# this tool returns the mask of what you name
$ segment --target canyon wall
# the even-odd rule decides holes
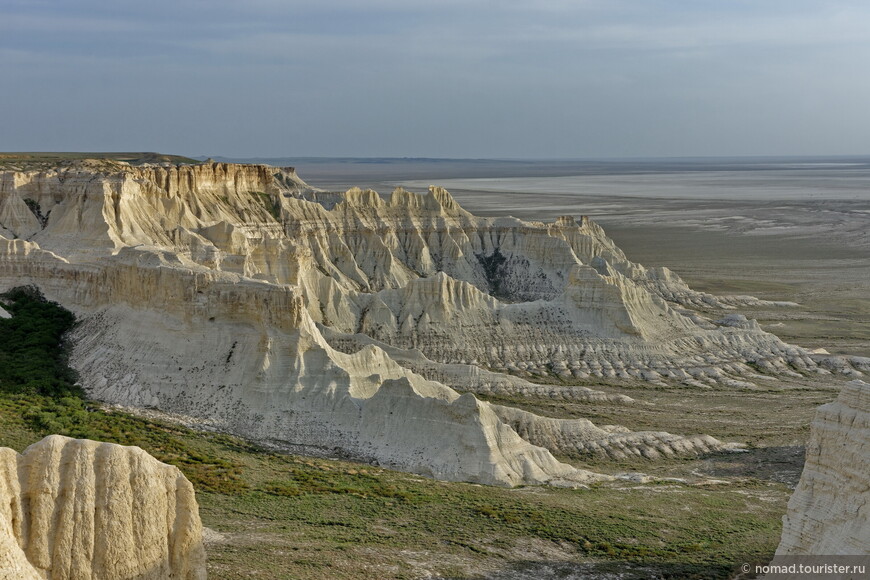
[[[654,431],[633,433],[617,425],[596,426],[584,419],[557,420],[478,401],[472,393],[549,393],[557,397],[630,401],[584,387],[553,388],[533,383],[536,377],[574,381],[605,379],[643,383],[752,388],[757,380],[827,372],[807,350],[787,344],[738,315],[714,322],[692,309],[701,303],[730,308],[746,298],[719,298],[691,291],[673,272],[633,264],[591,219],[562,216],[552,223],[472,216],[440,187],[419,195],[398,189],[385,199],[373,191],[322,192],[309,187],[290,168],[216,163],[173,167],[137,166],[105,161],[75,163],[45,171],[0,173],[0,290],[31,283],[78,315],[72,359],[88,392],[98,400],[183,414],[213,427],[288,450],[351,457],[439,478],[505,485],[546,482],[572,486],[605,478],[558,462],[550,452],[651,457],[698,453],[723,448],[722,442],[696,433],[684,436]]]

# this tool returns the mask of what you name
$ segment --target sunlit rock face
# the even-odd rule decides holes
[[[164,580],[171,577],[186,580],[204,580],[206,576],[201,523],[192,485],[177,468],[159,462],[141,449],[53,435],[29,447],[21,455],[10,449],[0,448],[0,578],[64,580]]]
[[[321,192],[307,186],[291,168],[217,163],[171,167],[88,161],[39,172],[0,172],[0,289],[31,283],[79,315],[72,360],[91,396],[105,401],[187,414],[223,430],[288,449],[330,455],[345,455],[439,478],[505,485],[551,482],[578,484],[601,478],[556,461],[549,452],[651,457],[698,453],[722,447],[714,438],[653,432],[633,433],[618,426],[596,426],[586,420],[562,421],[493,406],[456,392],[517,394],[546,392],[560,397],[593,399],[613,396],[583,388],[550,389],[510,374],[687,384],[695,387],[750,386],[759,367],[770,373],[823,372],[805,350],[788,345],[737,316],[715,324],[689,310],[695,304],[726,306],[746,299],[722,299],[692,291],[673,272],[632,264],[593,221],[564,216],[551,223],[472,216],[440,187],[421,195],[398,189],[385,198],[372,191]]]
[[[848,555],[865,556],[870,554],[870,384],[856,380],[845,385],[836,400],[819,408],[812,423],[804,470],[798,485],[788,505],[788,513],[784,516],[782,538],[776,554],[780,556],[811,555]]]

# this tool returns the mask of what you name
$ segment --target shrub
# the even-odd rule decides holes
[[[15,393],[27,393],[51,396],[82,396],[82,391],[77,384],[78,376],[68,365],[68,346],[64,340],[64,335],[73,328],[76,322],[74,315],[56,303],[46,300],[38,288],[31,286],[23,286],[11,290],[1,295],[5,308],[12,316],[7,319],[0,319],[0,390]]]

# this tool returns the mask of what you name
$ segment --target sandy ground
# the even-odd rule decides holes
[[[693,288],[717,294],[749,294],[770,300],[796,301],[799,307],[762,310],[744,310],[745,315],[758,319],[764,328],[786,340],[806,347],[827,349],[830,353],[870,356],[870,250],[819,235],[800,237],[780,234],[754,235],[731,231],[711,231],[696,227],[647,224],[625,225],[602,220],[605,229],[631,258],[641,263],[667,265],[680,274]]]

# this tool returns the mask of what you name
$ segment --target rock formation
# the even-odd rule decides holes
[[[819,408],[812,423],[810,439],[807,447],[805,467],[798,485],[788,504],[788,510],[783,519],[783,530],[781,542],[776,552],[777,556],[821,555],[866,556],[870,553],[870,455],[870,384],[855,380],[845,385],[836,400]]]
[[[0,578],[62,580],[66,579],[161,580],[172,578],[183,580],[200,580],[206,577],[201,524],[192,486],[177,468],[159,462],[141,449],[53,435],[29,447],[20,455],[10,449],[0,447]]]
[[[479,402],[472,393],[547,393],[573,400],[602,398],[632,403],[588,388],[546,387],[529,382],[541,374],[575,380],[593,377],[657,383],[678,382],[697,387],[752,386],[761,367],[770,374],[825,373],[808,351],[788,344],[735,316],[715,325],[690,309],[695,304],[727,301],[691,291],[673,272],[632,264],[592,220],[563,217],[550,224],[507,218],[479,218],[462,209],[445,190],[435,187],[423,196],[398,189],[385,199],[373,191],[321,192],[308,187],[291,168],[217,163],[172,167],[103,162],[78,162],[46,171],[0,173],[0,289],[31,283],[79,315],[72,361],[90,395],[109,402],[155,408],[196,417],[215,427],[287,449],[332,455],[342,454],[440,478],[506,485],[547,482],[584,482],[598,477],[557,462],[549,451],[650,457],[722,448],[712,437],[682,437],[660,432],[630,433],[618,426],[597,427],[586,421],[557,421]]]

